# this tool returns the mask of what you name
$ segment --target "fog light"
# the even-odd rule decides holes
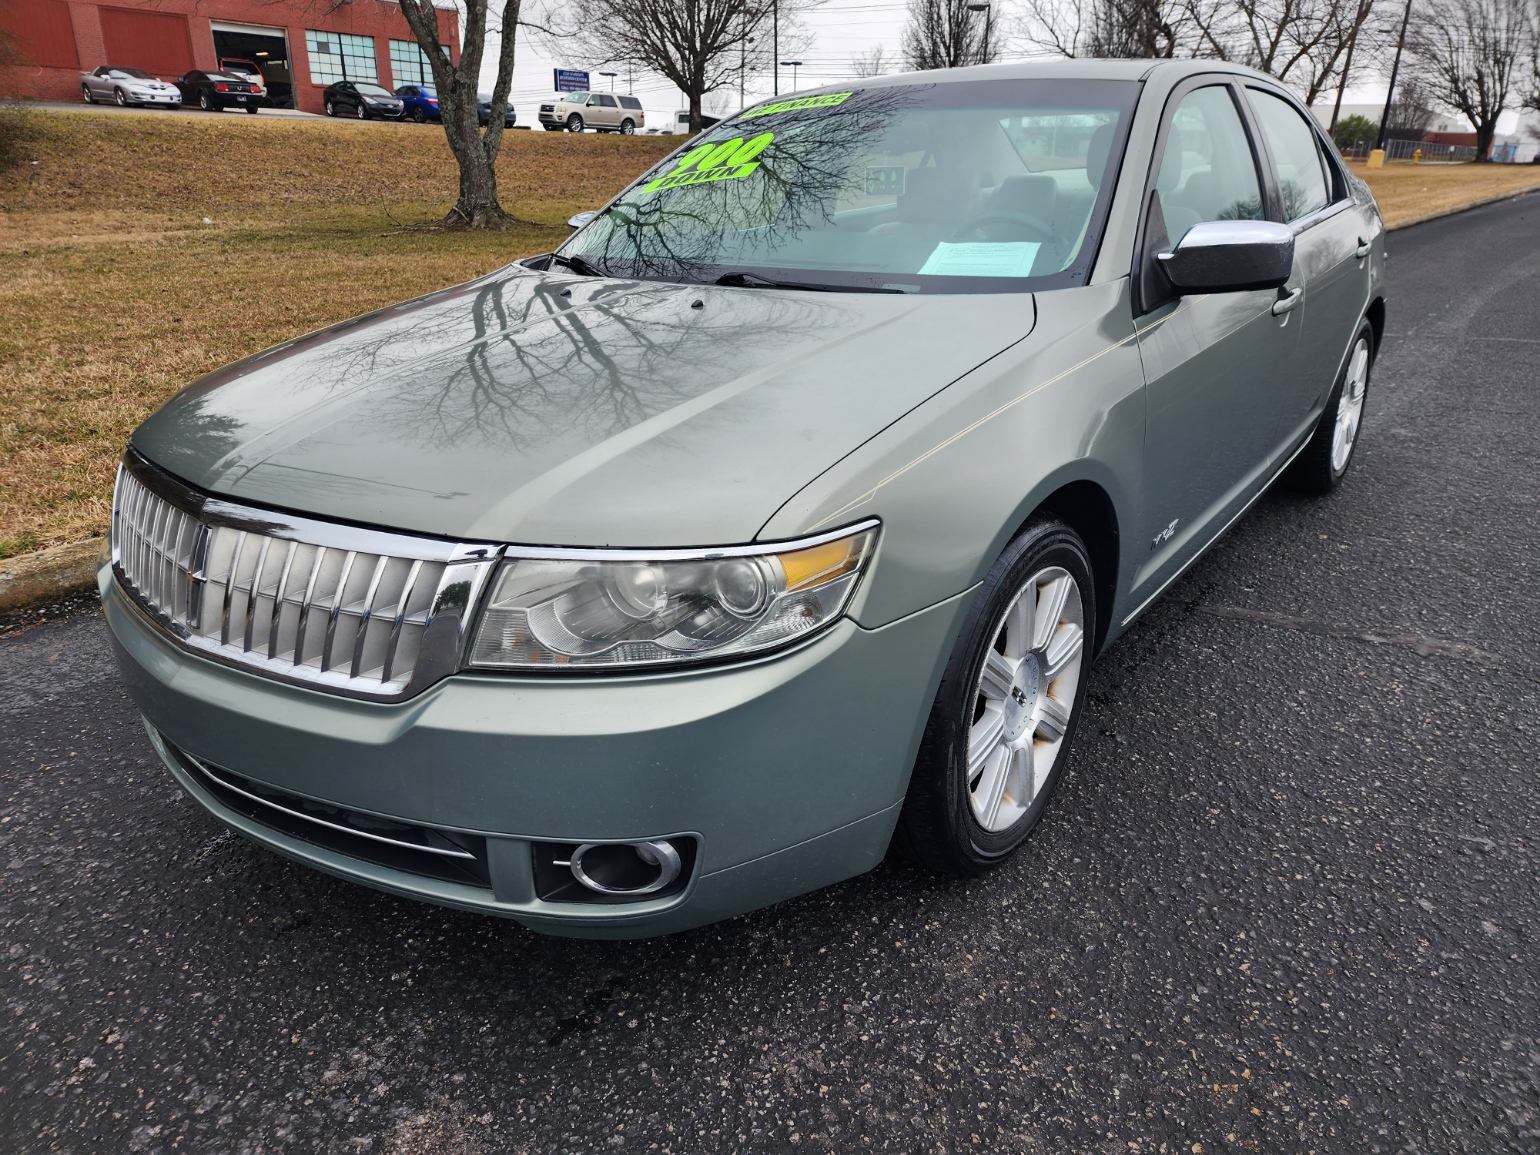
[[[609,896],[637,897],[663,890],[678,878],[681,870],[681,858],[674,846],[665,840],[634,843],[581,844],[572,852],[568,865],[574,877],[584,886],[597,893]]]

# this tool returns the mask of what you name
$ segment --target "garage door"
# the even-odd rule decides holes
[[[108,64],[137,67],[165,78],[180,76],[194,67],[187,20],[184,16],[107,7],[99,9]]]
[[[11,17],[4,22],[13,36],[17,47],[28,62],[41,66],[75,68],[79,66],[68,4],[63,0],[13,0],[0,7],[0,14]]]

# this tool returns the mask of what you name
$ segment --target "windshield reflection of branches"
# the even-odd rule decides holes
[[[812,230],[830,227],[840,196],[864,178],[859,158],[885,137],[903,113],[918,104],[919,96],[912,90],[893,89],[864,94],[860,107],[800,116],[789,114],[731,123],[702,138],[703,147],[773,131],[775,138],[756,158],[759,166],[747,176],[648,192],[644,180],[576,240],[575,251],[604,270],[645,279],[703,280],[715,271],[738,262],[756,264]]]

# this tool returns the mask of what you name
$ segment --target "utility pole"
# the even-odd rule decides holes
[[[773,28],[772,60],[778,64],[779,56],[778,21],[778,0],[772,0]],[[778,79],[779,71],[778,66],[773,69],[773,95],[778,95]]]
[[[1406,3],[1389,81],[1389,87],[1375,145],[1375,149],[1383,149],[1386,138],[1387,126],[1392,104],[1401,56],[1408,24],[1412,0],[1406,0]]]

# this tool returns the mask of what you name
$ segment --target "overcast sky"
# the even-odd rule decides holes
[[[782,59],[800,59],[804,66],[796,70],[797,88],[814,88],[853,79],[852,57],[881,45],[898,72],[901,38],[908,7],[902,0],[827,0],[803,18],[803,47],[793,55],[783,47]],[[546,37],[525,28],[519,35],[512,99],[521,124],[536,124],[536,104],[553,92],[552,67],[581,67],[580,62],[563,58]],[[629,78],[623,68],[613,81],[594,73],[591,80],[596,90],[630,91],[641,98],[651,126],[667,125],[670,115],[684,105],[679,91],[663,79],[641,73]],[[1349,87],[1345,103],[1378,103],[1385,99],[1383,82],[1367,82]],[[767,73],[748,77],[748,102],[771,94],[771,77]],[[491,90],[498,62],[491,51],[483,66],[484,89]],[[714,98],[725,112],[737,110],[737,90]],[[792,91],[792,69],[782,69],[781,92]],[[1024,59],[1026,51],[1007,52],[1005,59]],[[708,109],[715,101],[708,96]]]

